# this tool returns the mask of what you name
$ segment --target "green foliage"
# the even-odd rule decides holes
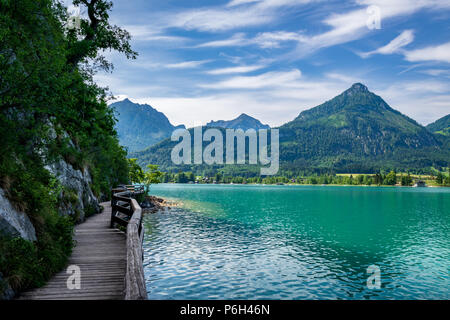
[[[108,23],[108,18],[112,3],[104,0],[75,0],[73,4],[81,4],[88,8],[89,20],[83,20],[81,30],[66,29],[67,9],[56,0],[24,0],[18,1],[2,0],[0,4],[0,124],[0,142],[2,149],[0,156],[0,186],[14,205],[27,214],[35,227],[38,240],[34,243],[19,239],[1,238],[0,243],[0,271],[12,286],[18,290],[42,285],[50,275],[64,267],[72,248],[72,234],[74,217],[61,217],[58,212],[59,201],[75,202],[77,196],[70,190],[64,189],[44,167],[61,158],[76,168],[92,174],[92,189],[96,196],[108,196],[112,186],[128,182],[128,170],[127,153],[118,143],[113,110],[107,104],[108,92],[94,83],[93,76],[98,67],[112,67],[97,53],[105,49],[115,49],[132,58],[136,56],[129,46],[129,33]],[[93,214],[95,208],[86,208],[86,216]]]
[[[411,186],[413,184],[413,180],[411,176],[410,175],[409,173],[408,175],[404,176],[403,174],[401,177],[401,185],[404,186]]]
[[[449,115],[445,116],[426,126],[427,129],[431,132],[442,135],[446,136],[450,136],[450,113]]]
[[[388,174],[387,174],[384,180],[384,184],[387,185],[395,185],[397,182],[396,172],[392,171]]]
[[[162,178],[163,174],[162,172],[158,170],[158,166],[149,164],[147,167],[148,170],[144,173],[144,178],[142,182],[143,182],[145,188],[145,192],[147,195],[150,191],[150,185],[152,184],[156,184],[160,183]]]
[[[5,278],[14,290],[19,291],[28,288],[41,286],[56,272],[62,269],[67,264],[67,258],[71,253],[73,246],[72,236],[73,222],[70,217],[64,217],[56,215],[46,217],[41,229],[38,233],[38,241],[34,243],[20,238],[0,238],[0,261],[1,271]]]
[[[109,12],[113,6],[113,2],[104,0],[73,0],[74,6],[84,5],[88,13],[88,18],[82,18],[80,28],[70,30],[67,35],[68,43],[68,63],[75,65],[88,59],[95,59],[97,65],[106,70],[112,69],[112,65],[108,63],[104,56],[98,54],[104,50],[114,50],[123,53],[127,58],[136,59],[137,53],[131,49],[130,43],[131,37],[127,31],[115,25],[110,25],[109,20]]]
[[[130,158],[132,159],[127,159],[129,167],[129,176],[132,183],[141,183],[143,182],[145,178],[145,174],[143,170],[139,164],[137,163],[137,159],[135,158]]]
[[[437,183],[442,185],[443,184],[445,179],[444,175],[440,172],[438,172],[436,179],[436,181]]]

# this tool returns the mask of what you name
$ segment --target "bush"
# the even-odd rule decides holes
[[[1,272],[6,280],[11,286],[14,291],[21,291],[30,288],[43,286],[53,274],[59,271],[65,266],[72,251],[73,245],[72,237],[73,223],[69,217],[63,217],[55,216],[51,221],[47,221],[46,230],[39,234],[38,241],[34,243],[20,238],[0,238],[0,260]]]

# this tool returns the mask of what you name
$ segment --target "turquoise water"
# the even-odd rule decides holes
[[[181,201],[183,207],[145,217],[144,264],[149,299],[450,299],[450,188],[387,188],[379,187],[211,185],[187,185],[163,184],[152,187],[152,194]],[[367,288],[367,267],[374,264],[380,268],[381,289]]]

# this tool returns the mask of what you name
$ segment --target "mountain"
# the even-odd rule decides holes
[[[175,129],[185,127],[182,125],[177,127],[172,125],[166,116],[149,105],[145,104],[144,105],[133,103],[128,99],[127,99],[111,104],[111,106],[115,109],[117,121],[116,127],[119,137],[120,144],[127,147],[130,152],[144,149],[170,136]]]
[[[447,136],[450,136],[450,114],[446,116],[445,116],[430,124],[425,127],[431,132]]]
[[[314,108],[301,112],[297,118],[279,128],[280,136],[280,164],[281,172],[296,173],[309,171],[318,172],[353,172],[366,173],[377,172],[381,169],[407,170],[412,169],[418,171],[432,167],[445,167],[449,165],[450,153],[448,145],[415,121],[393,109],[380,97],[371,92],[364,85],[357,83],[336,97]],[[170,153],[175,143],[169,139],[134,155],[143,164],[151,163],[160,164],[163,170],[212,170],[211,167],[199,166],[175,167],[170,160]],[[226,170],[230,167],[242,169],[232,169],[232,171],[243,170],[244,166],[226,166],[215,169]]]
[[[227,121],[222,120],[209,122],[206,126],[209,127],[230,128],[231,129],[243,129],[244,131],[249,129],[253,129],[257,130],[262,129],[270,129],[270,126],[262,124],[260,121],[244,113],[243,112],[240,116],[235,119]]]
[[[400,148],[408,148],[415,149],[439,145],[437,139],[427,130],[415,121],[393,109],[380,97],[370,92],[366,86],[356,82],[352,87],[336,97],[314,108],[304,111],[294,120],[280,127],[280,141],[285,147],[285,158],[310,157],[325,157],[335,155],[350,154],[362,156],[374,156],[386,154]]]

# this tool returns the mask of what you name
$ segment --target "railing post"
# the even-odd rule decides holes
[[[112,209],[111,212],[111,227],[114,223],[114,218],[117,212],[128,212],[130,217],[129,221],[126,222],[127,228],[127,262],[125,278],[125,299],[128,300],[147,299],[143,266],[144,251],[143,250],[143,240],[144,232],[142,224],[142,210],[135,198],[132,198],[135,193],[127,188],[125,190],[121,191],[117,189],[112,189],[111,202]],[[129,205],[129,212],[122,204],[118,206],[118,201],[124,202]]]

